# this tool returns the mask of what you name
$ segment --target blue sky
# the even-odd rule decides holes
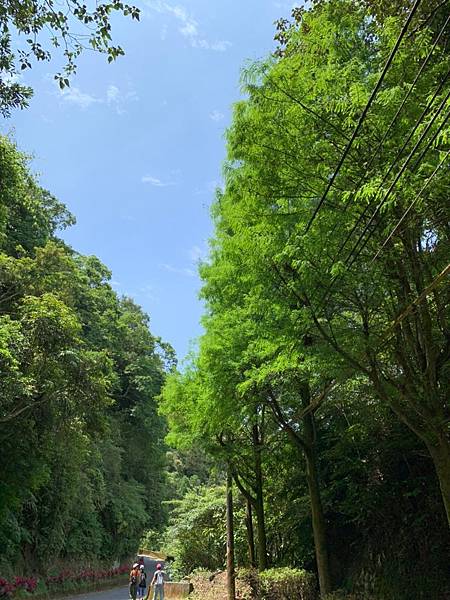
[[[180,360],[187,353],[191,341],[201,333],[199,321],[203,308],[197,296],[200,285],[196,270],[197,261],[206,256],[208,237],[212,234],[209,207],[220,179],[225,150],[224,131],[230,121],[232,103],[239,98],[239,72],[246,61],[261,58],[273,50],[274,19],[289,15],[293,2],[262,0],[184,0],[178,1],[140,0],[134,3],[142,9],[141,23],[115,18],[113,22],[113,40],[125,49],[126,55],[109,66],[103,57],[87,51],[80,59],[78,73],[69,89],[60,92],[51,76],[60,69],[62,61],[56,56],[52,62],[35,66],[25,75],[25,81],[34,87],[35,93],[29,109],[15,113],[2,127],[3,132],[12,131],[19,147],[35,156],[33,164],[42,184],[67,205],[77,218],[77,224],[62,235],[79,252],[96,255],[113,271],[112,284],[118,292],[132,297],[150,314],[152,331],[173,345]]]

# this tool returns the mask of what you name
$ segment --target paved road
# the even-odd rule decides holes
[[[129,596],[128,590],[128,586],[123,586],[111,589],[97,592],[91,592],[83,594],[76,595],[66,599],[67,600],[128,600]]]
[[[66,598],[65,600],[129,600],[129,593],[128,586],[121,586],[109,590],[105,590],[97,592],[92,592],[80,594]],[[158,563],[159,562],[164,569],[164,561],[158,561],[157,561],[144,556],[144,563],[147,576],[147,582],[150,583]]]
[[[158,563],[161,564],[163,569],[165,565],[163,560],[158,561],[151,559],[148,557],[144,556],[144,562],[145,570],[147,574],[147,582],[150,583],[152,579]]]

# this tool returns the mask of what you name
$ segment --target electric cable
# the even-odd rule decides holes
[[[450,75],[450,69],[441,81],[438,87],[422,112],[408,136],[406,140],[398,151],[394,159],[391,163],[388,169],[378,187],[379,191],[385,182],[386,182],[389,175],[407,146],[430,109],[439,93]],[[338,250],[337,255],[341,253],[347,244],[353,234],[366,215],[370,208],[370,203],[363,210],[344,240],[341,244]],[[364,174],[362,181],[366,176]]]
[[[366,168],[366,172],[372,163],[375,156],[383,145],[386,140],[388,134],[397,120],[405,104],[412,92],[435,50],[450,20],[450,15],[449,15],[434,42],[432,46],[415,77],[394,116],[388,126],[382,138],[374,152]],[[446,78],[448,77],[448,73]]]
[[[426,136],[437,117],[443,109],[447,100],[450,96],[450,89],[447,95],[441,103],[437,111],[417,142],[394,180],[391,184],[387,192],[377,207],[369,222],[365,227],[346,259],[345,263],[347,266],[346,271],[349,271],[374,233],[376,226],[372,231],[359,249],[358,246],[380,209],[387,199],[405,170],[408,163],[409,163],[418,147]],[[336,282],[344,274],[334,275],[326,291],[320,302],[319,310],[323,307],[324,303],[329,296],[332,289]],[[450,117],[450,110],[444,120],[439,126],[433,136],[428,142],[424,152],[421,155],[422,158],[446,123]],[[354,253],[357,251],[356,256]]]
[[[444,156],[431,175],[428,177],[426,182],[414,199],[385,240],[380,248],[376,253],[372,259],[370,264],[373,264],[386,246],[398,230],[401,225],[418,201],[427,187],[443,165],[450,154],[450,150],[448,150]]]
[[[395,186],[405,171],[407,166],[418,147],[428,132],[438,115],[442,110],[450,96],[450,89],[437,112],[432,119],[411,152],[397,175],[394,179],[383,198],[379,203],[357,240],[345,262],[346,265],[351,255],[358,247],[371,225],[391,194]],[[435,140],[437,136],[447,122],[450,117],[450,111],[448,111],[444,120],[440,125],[430,140],[419,158],[421,161],[431,145]],[[349,267],[351,267],[359,256],[373,233],[373,231],[362,244],[357,253],[350,262]],[[417,161],[413,166],[413,170],[417,167],[420,161]]]
[[[382,72],[365,106],[354,131],[342,155],[336,168],[331,176],[324,192],[305,229],[304,234],[308,232],[328,194],[353,144],[371,106],[382,84],[392,62],[415,14],[422,0],[416,0],[405,22],[393,48],[386,62]]]

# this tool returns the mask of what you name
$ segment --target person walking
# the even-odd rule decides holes
[[[164,600],[164,583],[165,573],[162,569],[162,565],[157,563],[156,569],[151,584],[154,588],[153,600]]]
[[[143,564],[141,564],[140,569],[139,579],[138,590],[138,597],[143,598],[146,596],[145,592],[147,585],[147,576]]]
[[[139,567],[138,563],[134,563],[129,575],[129,596],[131,600],[136,600],[137,593],[137,589],[139,577]]]

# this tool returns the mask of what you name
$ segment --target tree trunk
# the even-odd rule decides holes
[[[447,516],[449,527],[450,525],[450,442],[443,433],[438,441],[438,443],[434,445],[426,443],[432,458],[438,479]]]
[[[226,511],[227,533],[227,578],[228,600],[235,600],[235,578],[234,555],[234,537],[233,514],[232,482],[232,480],[230,469],[228,469],[227,474],[226,501]]]
[[[320,591],[321,595],[329,594],[332,590],[329,564],[328,549],[326,535],[326,525],[320,493],[319,478],[315,445],[315,426],[313,413],[309,413],[303,418],[305,443],[307,447],[304,451],[306,462],[306,474],[310,498],[313,532]],[[305,385],[301,393],[302,397],[302,402],[305,408],[310,404],[310,397],[309,386]]]
[[[446,430],[436,431],[435,422],[445,422],[445,415],[437,410],[421,422],[412,419],[412,415],[399,407],[398,403],[394,401],[395,393],[390,395],[388,390],[382,385],[376,371],[370,375],[374,387],[379,396],[393,411],[402,422],[425,444],[433,462],[440,487],[442,499],[446,513],[449,527],[450,527],[450,440]],[[408,403],[411,407],[420,403],[408,398]]]
[[[263,494],[263,484],[261,460],[261,442],[259,432],[259,427],[255,424],[253,427],[253,444],[255,464],[255,482],[256,500],[255,507],[257,519],[257,545],[258,551],[257,555],[258,561],[258,567],[260,571],[262,571],[268,568],[266,535]]]
[[[246,515],[245,520],[247,536],[248,548],[248,553],[249,563],[250,567],[256,567],[255,545],[254,538],[253,520],[252,513],[252,506],[250,500],[246,497]]]

